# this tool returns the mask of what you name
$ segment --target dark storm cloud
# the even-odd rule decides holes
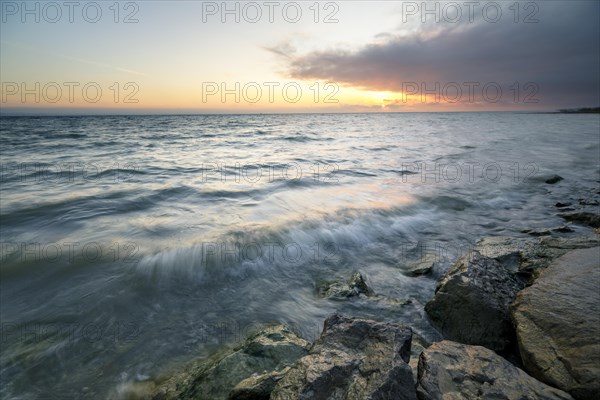
[[[450,82],[498,82],[505,90],[515,82],[535,82],[539,87],[538,99],[547,106],[564,106],[595,105],[599,104],[600,2],[594,1],[572,2],[539,2],[538,23],[515,23],[511,15],[506,15],[499,22],[491,23],[480,19],[474,22],[423,24],[416,34],[409,35],[385,34],[375,43],[365,45],[356,50],[329,50],[297,55],[286,52],[288,59],[288,74],[296,79],[321,79],[371,90],[401,91],[404,82],[427,82],[431,88],[434,81],[442,84]]]

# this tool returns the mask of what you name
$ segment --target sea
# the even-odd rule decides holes
[[[0,397],[4,399],[119,399],[133,383],[153,382],[237,342],[263,326],[281,322],[309,341],[318,336],[325,318],[334,313],[405,323],[427,342],[440,338],[424,312],[424,306],[433,296],[437,279],[486,235],[525,237],[566,225],[556,203],[576,205],[598,195],[600,176],[600,118],[599,114],[504,113],[423,113],[2,117],[0,121],[1,188],[0,193],[0,312],[1,322]],[[323,298],[318,290],[328,282],[346,279],[359,270],[375,295],[340,299]],[[593,234],[591,228],[572,224],[554,235],[567,236]],[[432,273],[411,277],[409,268],[424,261],[433,265]]]

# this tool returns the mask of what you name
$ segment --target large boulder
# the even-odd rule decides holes
[[[570,395],[560,390],[551,387],[533,378],[492,351],[480,346],[465,345],[449,341],[444,341],[435,343],[423,351],[419,359],[418,372],[417,394],[418,398],[423,400],[470,399],[558,399],[571,399]]]
[[[549,384],[569,392],[577,399],[600,399],[600,247],[586,249],[574,250],[557,259],[543,271],[533,285],[519,293],[512,307],[512,317],[514,321],[521,356],[526,370],[535,377]]]
[[[513,346],[514,332],[510,318],[509,307],[518,292],[524,285],[512,272],[494,259],[482,256],[479,252],[473,251],[462,258],[444,275],[438,283],[433,300],[426,304],[425,309],[430,318],[446,338],[468,344],[481,345],[497,351],[508,351]]]
[[[172,377],[166,382],[157,388],[152,399],[157,400],[170,399],[227,400],[235,386],[238,393],[254,393],[269,387],[270,382],[264,377],[253,385],[248,380],[242,387],[236,386],[241,382],[260,374],[266,374],[274,380],[278,379],[277,372],[282,371],[308,352],[310,343],[298,337],[285,326],[277,325],[262,330],[248,338],[242,345],[232,350],[190,366],[183,372]]]
[[[413,376],[408,363],[410,357],[412,332],[410,328],[391,323],[386,323],[334,315],[325,321],[323,332],[313,345],[308,355],[300,359],[276,385],[271,395],[271,400],[337,400],[416,399]]]

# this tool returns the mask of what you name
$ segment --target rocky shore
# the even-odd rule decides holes
[[[491,237],[483,239],[439,279],[432,299],[425,306],[426,314],[445,340],[430,344],[420,339],[409,326],[335,314],[326,319],[321,335],[311,344],[282,325],[268,327],[253,335],[240,345],[188,366],[184,371],[161,381],[131,386],[121,394],[121,398],[134,399],[286,400],[439,399],[565,399],[588,400],[600,398],[600,236],[596,232],[588,236],[558,237],[551,234],[526,237]],[[345,281],[323,282],[317,289],[317,296],[342,301],[357,296],[378,297],[358,270]],[[431,268],[429,259],[410,269],[408,276],[427,274]],[[597,220],[588,218],[593,227]]]

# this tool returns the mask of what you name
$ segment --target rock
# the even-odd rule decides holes
[[[536,241],[528,238],[517,238],[500,236],[498,237],[488,237],[484,238],[478,242],[474,249],[484,256],[494,259],[499,262],[510,271],[517,274],[521,268],[522,262],[531,256],[535,251]]]
[[[155,383],[151,381],[135,381],[133,382],[123,383],[117,386],[114,396],[109,395],[107,400],[140,400],[149,399],[155,389]],[[59,398],[62,396],[58,396],[55,398]]]
[[[512,345],[514,336],[512,324],[510,318],[509,307],[518,292],[524,285],[518,278],[496,260],[483,256],[474,250],[462,258],[444,275],[438,283],[433,300],[426,304],[425,310],[434,324],[438,326],[445,337],[463,343],[481,345],[497,351],[508,351]]]
[[[500,262],[505,267],[530,283],[538,276],[539,272],[549,265],[552,260],[563,255],[573,249],[594,247],[600,245],[600,238],[596,236],[580,236],[582,237],[566,238],[544,237],[535,239],[529,238],[497,237],[487,237],[478,242],[475,249],[483,255],[494,259]]]
[[[558,175],[553,175],[553,176],[545,180],[545,183],[549,184],[553,184],[557,183],[562,180],[565,179]]]
[[[522,230],[521,233],[526,233],[532,236],[537,236],[535,237],[544,236],[550,236],[554,233],[566,233],[575,232],[569,226],[565,225],[562,226],[549,228],[538,230]]]
[[[571,206],[571,203],[565,203],[557,202],[555,205],[555,207],[559,208],[563,208],[566,207]]]
[[[533,376],[551,385],[567,391],[577,399],[598,399],[600,395],[600,247],[572,251],[557,259],[543,271],[533,285],[519,293],[512,307],[512,317],[515,323],[520,352],[525,369]]]
[[[363,276],[359,271],[354,272],[349,280],[345,282],[344,281],[326,282],[318,287],[318,293],[320,297],[337,300],[341,300],[362,294],[369,296],[373,294],[372,290],[368,286]]]
[[[280,371],[294,363],[298,359],[306,354],[310,347],[310,343],[298,337],[285,326],[277,325],[260,331],[247,339],[245,343],[232,351],[212,357],[208,360],[203,360],[187,368],[185,372],[175,375],[162,385],[155,391],[153,399],[204,399],[209,400],[228,399],[230,393],[239,383],[255,374],[261,374]]]
[[[301,358],[277,384],[271,395],[271,400],[310,399],[322,400],[409,399],[416,399],[412,372],[407,363],[409,361],[412,333],[410,328],[394,324],[361,319],[349,318],[339,315],[334,315],[326,320],[322,334],[315,342],[308,355]]]
[[[281,371],[274,371],[260,375],[253,375],[237,384],[229,395],[229,400],[269,400],[272,391],[275,385],[285,374],[289,370],[289,366]]]
[[[564,226],[557,227],[552,229],[553,232],[564,233],[570,233],[575,231],[568,226],[566,225],[562,225]]]
[[[424,260],[409,265],[403,272],[406,276],[418,276],[425,275],[431,272],[434,266],[435,262],[435,257],[431,256],[426,256]]]
[[[436,342],[424,351],[419,358],[418,371],[417,396],[421,400],[465,399],[572,399],[570,395],[562,391],[551,387],[537,380],[487,348],[461,344],[449,341]]]
[[[538,230],[532,230],[526,229],[528,230],[521,230],[521,233],[526,233],[532,236],[547,236],[551,235],[551,231],[550,229]]]
[[[362,293],[366,295],[370,295],[371,294],[371,290],[370,289],[367,285],[364,278],[360,272],[356,271],[352,275],[348,283],[349,287],[353,290],[357,291],[358,293]]]
[[[422,338],[417,335],[413,332],[413,335],[411,345],[411,354],[409,362],[409,366],[411,367],[414,381],[417,382],[418,374],[418,364],[421,353],[431,344],[428,343]]]
[[[573,213],[561,214],[561,217],[568,221],[576,223],[590,226],[594,228],[600,228],[600,215],[596,213],[586,212],[575,212]]]

